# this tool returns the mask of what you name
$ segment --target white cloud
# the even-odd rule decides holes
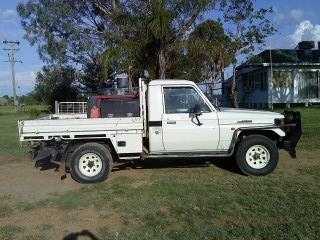
[[[294,20],[298,22],[302,20],[304,15],[304,12],[300,9],[293,9],[291,10],[290,11],[289,16]]]
[[[1,9],[0,7],[0,40],[6,39],[10,37],[11,35],[15,35],[17,31],[18,16],[16,11],[11,9]]]
[[[0,9],[0,22],[12,22],[16,21],[17,18],[17,14],[15,10],[9,9]]]
[[[304,14],[303,10],[299,9],[295,9],[287,10],[287,11],[275,9],[275,20],[280,24],[297,23],[303,20]]]
[[[311,21],[307,20],[304,20],[298,24],[294,33],[289,36],[290,39],[293,46],[298,44],[301,41],[320,41],[320,24],[312,24]]]

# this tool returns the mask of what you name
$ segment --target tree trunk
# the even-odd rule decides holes
[[[159,78],[161,79],[165,79],[166,77],[166,60],[165,51],[164,49],[160,49],[158,56],[159,72]]]
[[[130,66],[129,65],[128,72],[128,90],[129,94],[133,94],[133,90],[132,75],[132,68],[134,67]]]
[[[236,79],[236,66],[234,63],[233,68],[233,74],[231,90],[232,104],[233,107],[237,108],[239,107],[238,100],[237,92]]]
[[[116,0],[112,0],[112,8],[114,12],[116,9]]]

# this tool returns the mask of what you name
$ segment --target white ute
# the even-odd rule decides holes
[[[291,156],[295,157],[295,148],[301,136],[301,121],[299,112],[287,112],[283,114],[264,111],[233,109],[221,109],[213,105],[194,82],[183,80],[154,80],[146,84],[144,80],[139,79],[139,93],[140,115],[133,117],[80,118],[68,119],[63,118],[28,120],[18,122],[20,142],[29,142],[33,150],[35,160],[39,161],[48,157],[52,162],[61,164],[64,170],[68,171],[75,180],[84,183],[91,183],[105,180],[109,175],[114,165],[126,161],[136,159],[186,157],[228,157],[235,156],[238,167],[245,175],[265,175],[272,172],[276,167],[279,158],[278,149],[287,149]]]

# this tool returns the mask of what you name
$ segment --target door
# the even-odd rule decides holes
[[[219,141],[219,129],[218,120],[216,112],[210,109],[210,108],[196,89],[191,86],[183,86],[178,87],[163,87],[164,105],[162,120],[163,141],[164,147],[166,152],[180,152],[213,151],[217,150]],[[196,120],[196,117],[191,117],[190,110],[196,106],[201,110],[201,114]]]

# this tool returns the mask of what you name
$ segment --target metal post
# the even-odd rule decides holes
[[[58,101],[55,101],[55,114],[59,114],[59,105]]]
[[[5,62],[9,62],[11,67],[12,81],[13,94],[14,102],[14,106],[17,107],[18,107],[18,101],[16,92],[16,88],[15,69],[15,63],[20,62],[22,61],[16,60],[15,54],[19,49],[18,47],[20,43],[19,41],[8,41],[6,40],[2,42],[8,47],[3,49],[3,50],[8,51],[8,61]]]
[[[269,51],[270,65],[270,83],[268,84],[269,86],[269,94],[271,93],[270,99],[268,99],[272,101],[270,102],[269,103],[269,109],[270,107],[272,111],[273,109],[273,63],[272,54],[271,39],[270,40],[270,47]]]
[[[18,103],[16,91],[16,87],[15,72],[15,61],[14,59],[11,61],[11,65],[12,79],[13,94],[14,100],[14,104],[17,108],[18,107]],[[12,56],[13,58],[15,57],[13,56]]]

